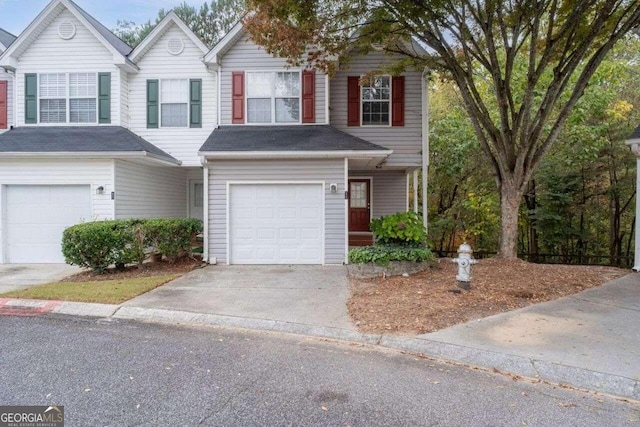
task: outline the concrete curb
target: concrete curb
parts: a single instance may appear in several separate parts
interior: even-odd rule
[[[180,324],[198,326],[212,326],[278,332],[310,336],[375,345],[380,341],[381,335],[369,335],[346,329],[317,326],[289,322],[228,316],[161,309],[152,309],[129,306],[122,306],[111,316],[115,318],[173,324]]]
[[[110,317],[118,310],[119,306],[110,304],[86,303],[71,302],[61,301],[59,305],[55,306],[52,311],[53,313],[79,316],[94,317]]]
[[[489,369],[496,369],[501,372],[537,379],[553,383],[564,384],[578,388],[596,391],[633,399],[640,400],[640,380],[597,371],[514,355],[418,338],[385,335],[381,339],[379,345],[384,347],[417,353],[436,358]]]
[[[310,336],[357,343],[423,354],[430,357],[457,362],[462,364],[498,370],[502,372],[551,382],[568,384],[578,388],[593,390],[629,398],[640,399],[640,380],[554,363],[514,355],[419,338],[390,335],[365,334],[346,329],[325,327],[279,321],[217,315],[179,311],[123,306],[111,317],[124,319],[163,323],[236,328],[276,332]]]
[[[280,321],[160,309],[153,309],[130,306],[56,301],[47,301],[51,307],[49,313],[102,318],[134,320],[153,323],[196,326],[210,326],[287,333],[375,346],[421,354],[430,357],[488,369],[496,369],[501,372],[558,383],[633,399],[640,399],[640,380],[515,355],[420,338],[391,335],[364,334],[352,330],[311,325]],[[3,303],[31,305],[38,304],[33,300],[2,299]]]

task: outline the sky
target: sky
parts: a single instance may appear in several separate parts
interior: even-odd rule
[[[155,18],[159,9],[163,8],[169,9],[180,4],[185,0],[75,0],[73,1],[98,20],[109,29],[115,28],[117,20],[125,20],[142,23]],[[26,27],[42,10],[51,0],[0,0],[0,27],[17,36],[23,31]],[[186,0],[186,3],[199,7],[206,0]]]

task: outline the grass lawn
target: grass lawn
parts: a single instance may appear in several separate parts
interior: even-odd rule
[[[40,285],[26,289],[0,294],[0,297],[53,300],[57,300],[98,303],[119,304],[141,294],[145,293],[170,281],[181,275],[169,275],[129,278],[110,280],[75,282],[58,282]]]

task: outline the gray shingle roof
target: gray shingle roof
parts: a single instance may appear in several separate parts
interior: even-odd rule
[[[629,140],[640,139],[640,126],[638,126],[627,139]]]
[[[175,158],[127,129],[119,126],[85,126],[69,127],[65,126],[47,127],[37,127],[19,127],[0,134],[0,158],[3,152],[45,153],[66,152],[144,152],[152,154],[173,162],[178,162]]]
[[[0,44],[1,44],[8,48],[15,40],[17,37],[13,35],[5,30],[1,28],[0,29]]]
[[[223,126],[213,131],[199,151],[204,152],[245,151],[296,151],[300,152],[317,151],[373,151],[387,150],[387,148],[369,142],[341,131],[331,126],[325,125],[311,125],[307,126]]]
[[[75,3],[71,1],[71,2],[83,16],[84,18],[88,20],[101,35],[120,53],[126,57],[134,49],[122,40],[97,20],[94,18]]]

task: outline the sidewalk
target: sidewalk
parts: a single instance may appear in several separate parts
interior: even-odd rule
[[[572,296],[471,322],[421,336],[373,335],[359,333],[353,329],[326,325],[298,323],[281,319],[262,319],[160,308],[132,306],[129,302],[119,306],[65,302],[44,302],[6,299],[0,301],[0,314],[7,310],[19,310],[22,305],[34,307],[38,313],[51,313],[176,324],[238,328],[289,333],[374,345],[423,354],[432,357],[543,380],[612,394],[640,400],[640,286],[640,274],[631,274],[602,286]]]

